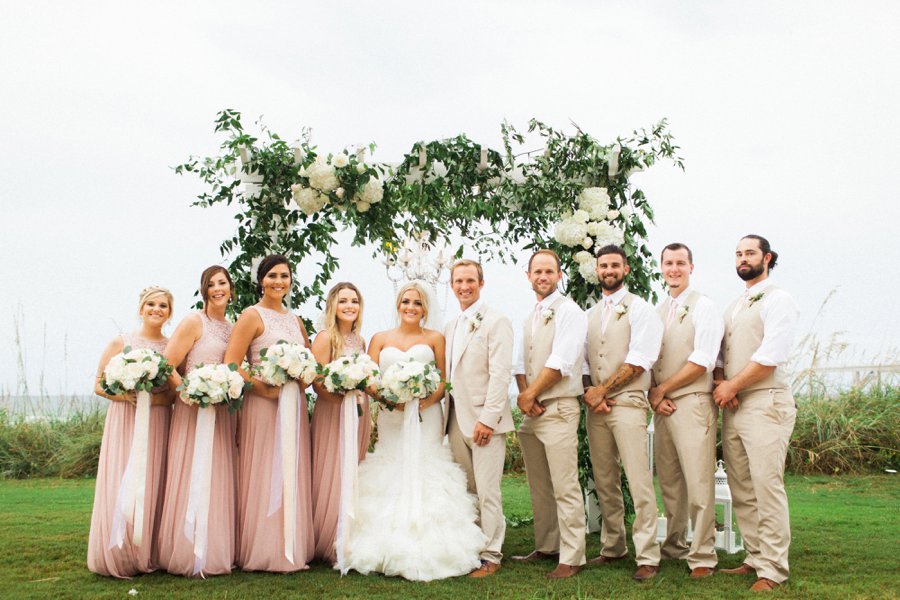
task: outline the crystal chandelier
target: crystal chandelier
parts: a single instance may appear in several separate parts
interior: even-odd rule
[[[436,244],[429,242],[426,233],[420,232],[405,240],[400,250],[394,255],[387,255],[383,260],[389,280],[396,284],[402,281],[423,281],[433,286],[449,283],[449,276],[442,278],[451,263],[451,257],[446,251],[445,244],[442,240]]]

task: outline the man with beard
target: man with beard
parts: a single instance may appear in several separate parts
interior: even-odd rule
[[[692,579],[711,576],[717,563],[715,548],[715,485],[714,480],[718,410],[712,398],[713,373],[723,334],[723,319],[711,300],[692,287],[690,281],[693,266],[691,249],[680,243],[671,243],[662,250],[661,271],[670,295],[658,306],[658,315],[663,320],[665,330],[660,356],[653,368],[653,385],[648,398],[655,415],[655,463],[668,525],[666,538],[661,548],[663,558],[686,559]],[[689,547],[686,540],[689,519],[693,526],[693,539]]]
[[[656,576],[660,559],[660,549],[656,539],[657,511],[656,496],[648,460],[647,425],[649,408],[647,396],[651,381],[650,369],[659,355],[663,329],[659,318],[649,304],[626,289],[622,283],[630,270],[624,249],[609,244],[598,251],[596,270],[602,290],[602,301],[588,313],[587,360],[590,375],[585,377],[584,401],[588,409],[587,426],[594,480],[602,516],[601,553],[589,563],[602,565],[627,558],[624,504],[621,488],[619,458],[629,484],[636,512],[632,530],[637,568],[633,578],[640,582]]]
[[[580,411],[577,398],[583,391],[581,379],[587,320],[583,311],[570,299],[562,295],[557,288],[562,276],[558,255],[550,250],[538,250],[529,261],[527,275],[538,301],[534,311],[524,322],[522,350],[514,370],[519,393],[517,403],[525,416],[518,433],[523,455],[531,496],[534,519],[535,550],[528,555],[512,557],[517,561],[556,560],[559,565],[547,576],[553,579],[567,578],[577,574],[585,564],[585,521],[584,502],[578,476],[577,454]]]
[[[789,577],[788,554],[791,539],[787,498],[783,478],[787,447],[795,424],[796,408],[784,370],[792,344],[799,311],[792,297],[769,281],[768,276],[778,257],[766,239],[757,235],[748,235],[740,240],[736,252],[737,275],[745,282],[746,290],[725,310],[725,336],[722,343],[721,366],[715,370],[713,399],[723,410],[723,450],[735,513],[746,551],[742,566],[721,571],[732,574],[755,574],[757,579],[750,590],[761,591],[774,589]]]

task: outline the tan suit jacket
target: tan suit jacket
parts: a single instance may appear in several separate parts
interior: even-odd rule
[[[447,431],[450,401],[454,402],[454,409],[459,427],[466,436],[471,436],[477,421],[494,429],[495,434],[505,433],[514,430],[509,398],[509,387],[511,379],[513,340],[513,332],[510,320],[497,311],[484,304],[477,314],[481,315],[481,323],[473,330],[471,319],[463,331],[461,340],[453,339],[460,316],[448,323],[444,331],[450,353],[447,360],[447,379],[453,387],[444,405],[444,426]]]

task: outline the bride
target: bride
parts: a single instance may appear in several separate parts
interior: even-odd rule
[[[376,572],[418,581],[427,581],[466,574],[479,567],[484,538],[478,526],[475,499],[467,493],[465,474],[453,460],[449,448],[443,445],[443,416],[439,402],[445,390],[443,384],[436,392],[419,403],[419,419],[404,419],[403,404],[390,411],[380,405],[378,417],[378,441],[374,451],[361,463],[358,475],[358,496],[354,518],[350,519],[343,564],[336,565],[344,574],[351,568],[363,574]],[[400,327],[375,334],[370,343],[369,355],[384,369],[402,360],[434,361],[443,374],[445,361],[445,341],[440,332],[422,327],[428,316],[428,294],[422,285],[412,282],[402,287],[396,300]],[[410,427],[419,427],[419,453],[410,452]]]

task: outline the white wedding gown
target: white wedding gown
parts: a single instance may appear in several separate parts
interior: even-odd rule
[[[406,411],[391,411],[381,408],[378,417],[378,441],[375,448],[360,465],[358,475],[358,497],[354,519],[350,520],[343,567],[365,574],[376,572],[418,581],[426,581],[463,575],[480,566],[479,556],[484,544],[484,537],[478,525],[475,499],[466,491],[466,478],[462,469],[453,461],[449,447],[443,445],[442,416],[441,406],[436,404],[421,412],[421,424],[408,406]],[[405,352],[393,347],[382,348],[379,361],[382,370],[399,361],[413,359],[424,362],[435,360],[431,347],[418,343]],[[419,430],[419,453],[410,451],[416,436],[404,434],[415,427]]]

